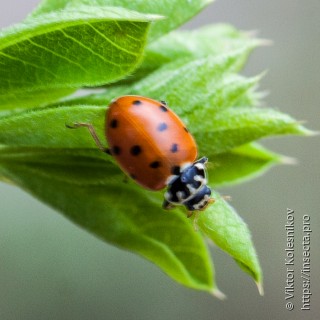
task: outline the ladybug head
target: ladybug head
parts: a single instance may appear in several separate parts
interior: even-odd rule
[[[163,205],[166,210],[176,205],[184,205],[189,211],[204,210],[209,203],[213,202],[211,196],[211,189],[207,185],[205,165],[208,160],[205,156],[197,161],[181,168],[178,173],[170,178],[168,183],[168,187]]]
[[[189,211],[195,211],[197,210],[202,211],[207,207],[209,203],[212,203],[213,199],[209,196],[211,196],[211,190],[207,185],[203,185],[196,193],[191,199],[183,203]]]

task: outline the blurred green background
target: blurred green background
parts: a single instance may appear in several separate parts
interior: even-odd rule
[[[221,302],[204,293],[187,289],[175,283],[153,265],[137,256],[107,245],[71,223],[62,216],[16,188],[0,183],[0,320],[31,319],[170,319],[279,319],[319,319],[320,271],[319,234],[320,228],[319,207],[320,172],[319,168],[320,150],[319,138],[292,137],[264,141],[264,144],[278,152],[298,159],[299,164],[295,166],[281,166],[274,168],[263,177],[239,186],[222,190],[224,194],[232,195],[232,204],[248,224],[251,230],[264,272],[265,296],[260,297],[252,280],[240,270],[228,256],[216,248],[211,249],[214,258],[219,288],[229,297],[226,301]],[[243,30],[258,30],[261,37],[273,40],[274,45],[256,49],[243,73],[254,76],[267,68],[268,74],[263,80],[261,89],[271,92],[265,100],[267,104],[306,122],[306,126],[319,131],[320,100],[320,1],[316,0],[301,1],[295,0],[268,1],[256,0],[218,0],[183,28],[192,29],[208,23],[228,22]],[[286,239],[285,224],[287,207],[295,210],[295,308],[292,312],[285,309],[285,267],[284,263]],[[312,228],[311,261],[311,311],[300,311],[302,290],[300,275],[302,260],[302,217],[305,213],[310,215]],[[0,26],[4,27],[19,21],[38,4],[37,0],[13,0],[0,2]]]

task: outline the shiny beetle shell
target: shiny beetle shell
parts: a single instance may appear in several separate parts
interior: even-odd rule
[[[194,139],[178,116],[173,111],[169,109],[165,103],[141,96],[123,96],[113,101],[110,105],[106,114],[106,136],[111,154],[116,160],[122,170],[144,188],[152,190],[159,190],[164,188],[167,184],[168,178],[183,166],[194,162],[197,156],[197,147]]]

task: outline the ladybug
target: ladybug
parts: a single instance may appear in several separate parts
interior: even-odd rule
[[[197,161],[197,146],[195,140],[181,120],[168,106],[164,101],[159,102],[143,96],[127,95],[118,98],[112,101],[106,113],[105,126],[105,133],[109,148],[105,148],[100,141],[92,125],[85,123],[77,123],[67,128],[87,127],[96,143],[101,150],[113,156],[122,170],[140,185],[146,189],[156,191],[168,187],[164,197],[163,208],[169,209],[179,205],[184,205],[189,212],[190,217],[194,211],[203,210],[215,200],[211,198],[211,190],[207,185],[206,164],[208,160],[205,156]]]

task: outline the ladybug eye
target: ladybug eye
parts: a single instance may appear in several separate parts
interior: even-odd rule
[[[184,183],[187,182],[187,178],[185,177],[181,177],[181,181]]]

